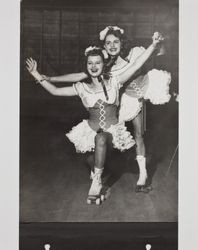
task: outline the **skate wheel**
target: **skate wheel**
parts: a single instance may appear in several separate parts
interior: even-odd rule
[[[105,199],[105,195],[101,195],[101,201],[104,201]]]
[[[96,205],[100,205],[101,201],[99,197],[97,200],[96,198]]]
[[[91,204],[91,200],[87,199],[87,204],[91,205],[89,204]]]

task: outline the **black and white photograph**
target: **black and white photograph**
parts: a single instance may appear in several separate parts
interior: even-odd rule
[[[25,250],[107,249],[138,250],[180,250],[178,243],[179,204],[180,190],[179,184],[180,152],[179,141],[181,137],[179,118],[180,101],[179,32],[180,4],[179,0],[91,0],[23,0],[19,2],[18,81],[18,155],[18,250]]]

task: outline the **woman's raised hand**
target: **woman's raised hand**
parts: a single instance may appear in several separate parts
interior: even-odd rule
[[[28,58],[26,61],[26,67],[29,72],[35,79],[37,83],[41,83],[44,79],[43,80],[42,74],[41,76],[37,70],[37,62],[31,58]]]
[[[31,58],[28,58],[26,61],[26,67],[28,71],[32,74],[34,74],[37,70],[37,62]]]
[[[164,39],[164,38],[162,34],[158,32],[155,32],[152,37],[153,43],[153,45],[156,45],[165,40]]]

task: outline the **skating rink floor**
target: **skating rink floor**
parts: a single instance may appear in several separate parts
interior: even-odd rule
[[[87,194],[90,186],[89,171],[86,161],[86,155],[76,153],[74,147],[65,137],[65,133],[69,131],[73,125],[78,123],[75,121],[69,121],[59,117],[45,117],[21,116],[20,145],[20,222],[134,222],[177,222],[178,212],[178,136],[177,138],[178,129],[176,124],[177,118],[177,108],[174,103],[172,107],[156,109],[156,114],[151,117],[152,123],[147,122],[147,130],[145,134],[145,139],[147,151],[147,165],[153,189],[150,193],[135,193],[135,187],[138,177],[138,171],[137,164],[135,160],[135,148],[131,149],[124,153],[114,152],[106,167],[108,173],[111,173],[111,178],[107,180],[107,184],[110,188],[110,196],[101,206],[89,205],[86,204]],[[162,112],[162,116],[158,115]]]

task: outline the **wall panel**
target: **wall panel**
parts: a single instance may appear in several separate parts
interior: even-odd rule
[[[83,68],[83,60],[85,48],[90,45],[98,44],[99,31],[110,25],[117,25],[124,29],[126,35],[131,42],[132,46],[142,46],[147,47],[151,41],[151,35],[157,30],[163,32],[166,38],[165,44],[166,50],[166,55],[160,58],[154,58],[149,61],[145,67],[149,69],[153,67],[170,70],[174,79],[173,83],[177,88],[178,82],[178,7],[170,2],[166,3],[161,2],[152,5],[148,4],[142,5],[133,3],[129,4],[117,4],[110,6],[105,6],[105,1],[97,5],[75,6],[64,4],[56,5],[32,3],[31,6],[26,5],[22,5],[21,12],[21,98],[34,98],[34,92],[26,81],[33,81],[31,76],[27,72],[25,68],[25,59],[30,56],[37,60],[39,69],[42,73],[50,76],[73,72],[77,72]],[[43,98],[43,93],[38,88],[36,98]],[[44,96],[49,99],[49,94]]]

